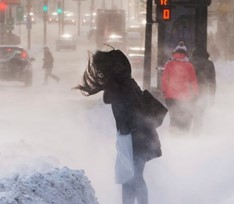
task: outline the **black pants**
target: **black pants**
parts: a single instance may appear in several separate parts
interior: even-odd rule
[[[181,131],[188,132],[191,128],[192,123],[193,119],[193,115],[194,103],[191,99],[191,101],[182,101],[174,99],[166,99],[165,102],[169,112],[170,122],[170,126],[171,128],[175,128]]]
[[[148,204],[148,192],[147,188],[146,183],[143,177],[143,173],[145,165],[145,161],[141,159],[134,159],[134,177],[129,181],[122,185],[122,200],[123,204],[134,204],[135,199],[136,199],[138,204]]]
[[[52,74],[52,69],[48,68],[45,70],[45,72],[44,83],[47,84],[48,82],[48,78],[50,77],[54,79],[54,80],[58,82],[59,81],[59,77],[55,76],[57,75]]]

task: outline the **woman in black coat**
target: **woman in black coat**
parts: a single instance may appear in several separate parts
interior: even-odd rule
[[[143,172],[146,162],[154,158],[161,156],[161,147],[157,132],[153,124],[146,120],[142,114],[143,110],[142,96],[142,92],[140,88],[132,77],[131,74],[131,66],[125,55],[119,50],[113,50],[108,52],[100,51],[96,52],[89,61],[88,67],[83,76],[83,84],[76,87],[82,91],[85,95],[92,95],[97,93],[100,91],[104,91],[103,101],[107,104],[111,104],[113,113],[116,123],[116,129],[123,136],[131,133],[132,137],[134,168],[134,177],[122,185],[122,196],[123,204],[134,204],[134,200],[137,199],[138,204],[148,204],[148,193],[146,184],[143,176]]]

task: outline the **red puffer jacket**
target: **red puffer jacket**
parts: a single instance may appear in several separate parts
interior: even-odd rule
[[[165,68],[162,75],[162,83],[161,85],[165,98],[170,99],[185,100],[189,100],[197,96],[198,92],[198,84],[193,65],[188,61],[188,59],[184,53],[174,53],[172,56],[172,60],[166,63]]]

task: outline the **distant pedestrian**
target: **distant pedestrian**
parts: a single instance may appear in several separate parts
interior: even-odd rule
[[[54,66],[54,58],[51,52],[48,47],[44,47],[44,52],[43,65],[43,69],[45,69],[44,83],[45,85],[48,84],[48,79],[49,77],[53,78],[56,82],[59,82],[60,80],[60,78],[53,74],[52,75],[52,70]]]
[[[164,95],[166,104],[169,111],[170,122],[170,126],[171,132],[179,131],[179,133],[188,133],[191,128],[193,117],[193,110],[194,100],[198,93],[198,87],[197,80],[195,72],[193,65],[189,61],[187,54],[187,50],[183,47],[179,46],[172,52],[171,60],[166,63],[162,75],[162,79],[161,83],[162,91]]]
[[[215,67],[213,63],[209,58],[209,54],[206,50],[205,48],[195,48],[192,53],[192,58],[191,62],[193,63],[195,70],[198,82],[199,90],[199,94],[196,101],[195,105],[194,118],[194,122],[193,133],[198,134],[199,134],[202,128],[203,120],[204,113],[207,108],[208,107],[214,103],[214,101],[216,90],[216,74]]]

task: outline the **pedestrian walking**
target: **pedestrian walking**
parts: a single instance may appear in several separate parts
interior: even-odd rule
[[[52,69],[54,68],[54,58],[51,52],[48,47],[44,47],[44,52],[43,65],[43,69],[45,69],[44,82],[45,85],[49,84],[48,83],[48,78],[50,77],[56,81],[57,82],[61,81],[59,80],[61,79],[52,73]]]
[[[167,107],[169,111],[170,123],[170,129],[172,133],[179,131],[179,133],[188,133],[191,128],[193,117],[193,107],[195,98],[198,93],[198,86],[194,68],[190,62],[187,56],[187,52],[184,48],[179,46],[173,51],[171,59],[166,63],[162,74],[161,87],[165,98],[165,102]]]
[[[210,60],[209,59],[209,54],[206,50],[206,49],[201,47],[199,48],[195,48],[192,53],[192,57],[191,61],[194,66],[198,82],[199,92],[197,99],[196,99],[194,115],[193,128],[193,133],[197,135],[198,133],[199,135],[202,129],[204,114],[206,109],[212,105],[213,105],[215,97],[216,89],[216,73],[214,63]]]
[[[83,76],[83,83],[75,88],[82,90],[81,91],[86,95],[92,95],[104,90],[103,101],[107,104],[111,104],[112,110],[116,123],[116,129],[121,138],[127,137],[130,134],[132,138],[133,159],[134,167],[134,172],[132,177],[122,183],[122,204],[133,204],[136,199],[138,204],[148,204],[148,192],[146,183],[144,179],[143,174],[146,162],[154,158],[161,156],[161,146],[158,135],[154,126],[147,120],[146,121],[143,114],[142,116],[142,91],[131,75],[131,66],[126,56],[119,50],[112,50],[110,51],[97,51],[89,60],[88,67]]]

